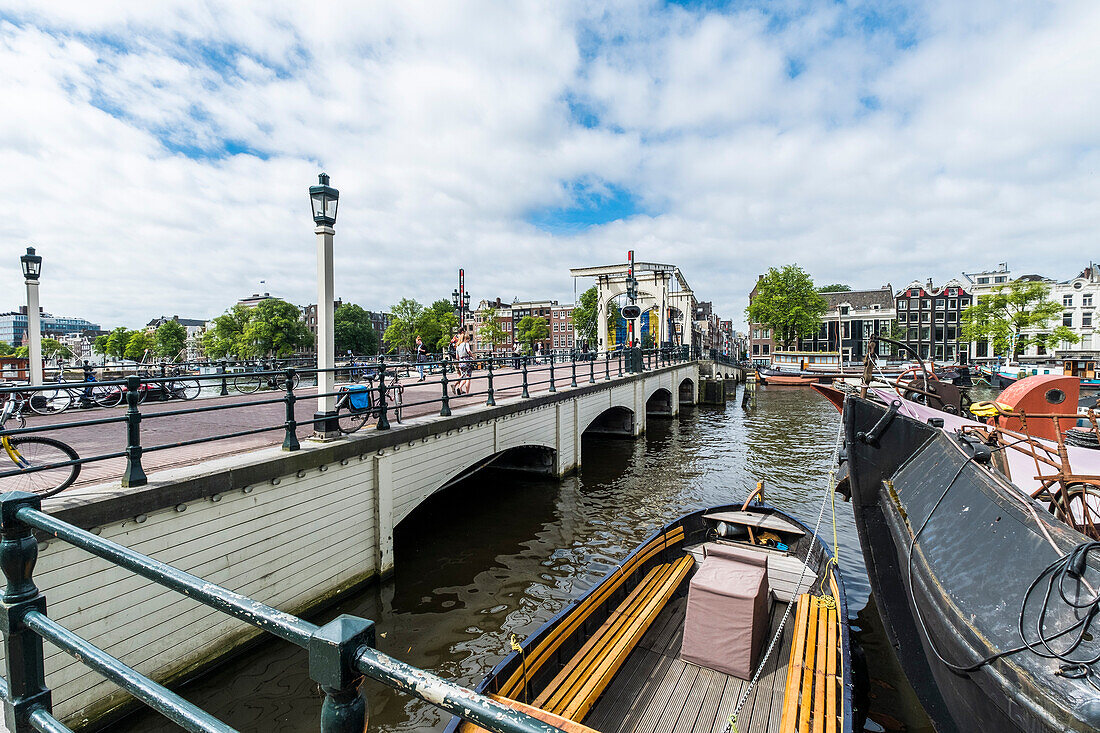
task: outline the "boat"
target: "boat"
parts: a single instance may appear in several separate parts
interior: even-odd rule
[[[843,371],[839,352],[776,351],[771,354],[769,366],[757,368],[761,383],[774,386],[807,386],[816,381],[830,380]]]
[[[1100,451],[1066,444],[1063,431],[1077,423],[1074,377],[1038,375],[1023,379],[992,402],[970,408],[985,420],[949,413],[876,386],[843,395],[843,461],[838,489],[850,497],[872,590],[900,664],[939,733],[979,731],[1094,731],[1100,728],[1100,597]]]
[[[523,641],[482,680],[475,690],[567,731],[758,731],[765,733],[801,730],[853,732],[852,672],[847,609],[842,579],[827,545],[799,520],[765,503],[756,502],[712,507],[687,514],[656,531],[595,585]],[[455,717],[446,729],[448,733],[470,733],[478,728]]]

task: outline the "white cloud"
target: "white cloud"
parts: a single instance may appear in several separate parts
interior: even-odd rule
[[[313,302],[315,257],[305,191],[324,167],[343,194],[337,236],[337,293],[373,309],[410,295],[424,301],[447,296],[460,266],[475,297],[573,296],[567,267],[621,261],[629,248],[641,259],[679,263],[699,296],[739,322],[752,281],[766,267],[796,261],[821,280],[866,287],[948,276],[1008,260],[1015,268],[1068,278],[1093,256],[1097,227],[1100,59],[1094,51],[1100,15],[1094,3],[930,3],[869,22],[876,5],[810,2],[706,13],[623,1],[595,9],[583,3],[425,2],[346,4],[45,3],[0,7],[0,231],[0,310],[23,302],[15,260],[29,242],[46,257],[42,293],[47,310],[130,327],[162,314],[209,318],[266,280],[266,289],[300,303]],[[569,181],[604,181],[632,191],[647,213],[568,236],[552,236],[524,221],[531,210],[568,205]],[[569,99],[584,105],[601,123],[591,130],[572,119]],[[223,154],[226,141],[263,156]]]

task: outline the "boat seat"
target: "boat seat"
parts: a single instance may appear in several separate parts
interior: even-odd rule
[[[613,679],[620,666],[644,635],[667,602],[687,576],[694,562],[690,555],[684,555],[675,561],[658,565],[651,569],[641,581],[535,699],[534,706],[571,720],[581,722],[596,701]]]
[[[837,665],[838,661],[838,620],[836,606],[817,596],[801,594],[795,612],[796,621],[793,633],[793,642],[788,669],[779,733],[812,730],[816,733],[834,733],[840,730],[837,701],[840,694]]]
[[[769,622],[768,554],[764,552],[745,548],[708,543],[704,545],[705,559],[691,581],[688,595],[681,657],[684,661],[746,680],[750,679],[755,669]]]

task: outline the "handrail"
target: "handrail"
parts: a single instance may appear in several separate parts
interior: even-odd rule
[[[218,373],[139,376],[131,375],[122,380],[79,382],[53,382],[38,386],[0,385],[0,403],[14,393],[32,401],[47,401],[62,390],[89,406],[88,390],[117,389],[116,397],[124,397],[125,413],[85,420],[62,420],[0,430],[0,435],[17,436],[32,433],[53,432],[113,423],[126,423],[126,446],[99,455],[31,467],[8,468],[0,464],[0,479],[42,471],[126,456],[126,465],[121,477],[123,487],[139,487],[149,483],[141,460],[146,453],[284,430],[283,449],[290,451],[301,449],[296,432],[303,425],[316,425],[322,433],[333,417],[323,416],[300,420],[295,417],[294,403],[306,398],[293,385],[300,378],[315,382],[318,374],[331,373],[338,379],[367,377],[368,384],[377,391],[378,431],[391,428],[390,417],[397,415],[387,393],[398,381],[398,370],[439,373],[439,378],[415,382],[439,389],[435,396],[420,396],[401,407],[406,408],[439,404],[439,416],[450,416],[455,395],[448,392],[461,375],[449,373],[462,365],[450,358],[420,362],[391,362],[382,355],[371,361],[357,361],[357,356],[330,369],[306,368],[267,369],[268,362],[261,361],[256,369],[235,373],[226,372],[224,361]],[[474,355],[468,362],[474,371],[470,378],[481,383],[461,396],[484,397],[486,405],[493,406],[501,393],[516,394],[522,399],[530,399],[533,387],[556,393],[559,386],[577,387],[578,362],[588,361],[587,384],[612,380],[614,369],[619,377],[699,358],[700,352],[692,347],[665,347],[648,349],[627,348],[610,351],[518,356],[508,355]],[[220,411],[233,411],[280,403],[285,405],[283,420],[224,432],[155,445],[143,444],[140,423]],[[241,378],[256,388],[238,394],[248,394],[268,388],[279,396],[157,411],[142,409],[143,395],[159,390],[157,396],[170,399],[179,395],[173,384],[183,381],[195,384],[210,397],[230,396],[229,384],[242,387]],[[308,398],[340,396],[340,389],[332,392],[308,394]],[[520,376],[520,384],[500,384],[501,377]]]
[[[0,497],[0,562],[7,584],[0,599],[0,620],[11,679],[0,679],[0,688],[10,733],[72,733],[52,716],[51,694],[45,680],[43,639],[50,642],[189,731],[197,733],[237,733],[236,731],[46,616],[46,598],[33,582],[32,574],[38,555],[35,528],[248,624],[308,650],[310,676],[326,694],[320,713],[321,733],[363,733],[369,714],[360,687],[364,675],[497,733],[554,733],[558,728],[374,649],[374,622],[344,614],[321,627],[207,581],[43,513],[39,496],[13,491]]]

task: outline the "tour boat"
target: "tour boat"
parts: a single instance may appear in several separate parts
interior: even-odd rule
[[[736,710],[734,730],[772,732],[803,730],[853,732],[852,677],[847,610],[842,580],[827,545],[796,518],[761,502],[714,507],[687,514],[653,534],[603,579],[522,642],[480,682],[476,690],[566,731],[585,733],[592,731],[726,731]],[[447,733],[472,733],[480,728],[456,718],[449,723]]]
[[[895,391],[869,386],[865,398],[852,391],[843,399],[844,457],[838,490],[849,495],[873,592],[898,660],[938,732],[1093,731],[1100,729],[1100,621],[1100,542],[1100,451],[1068,444],[1063,431],[1077,423],[1075,377],[1037,375],[1020,381],[993,402],[973,406],[986,423],[902,398]]]

